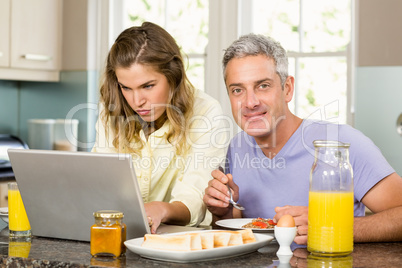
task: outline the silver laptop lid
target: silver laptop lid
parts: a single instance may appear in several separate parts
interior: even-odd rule
[[[124,213],[124,222],[127,226],[127,239],[141,237],[150,232],[143,203],[136,176],[133,168],[131,156],[127,154],[112,154],[45,150],[9,149],[8,152],[11,163],[21,194],[31,226],[33,236],[39,236],[86,241],[90,241],[90,228],[94,223],[93,212],[100,210],[118,210]]]

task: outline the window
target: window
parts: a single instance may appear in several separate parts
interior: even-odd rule
[[[352,0],[218,0],[109,0],[114,2],[110,7],[121,11],[116,12],[113,21],[120,20],[120,28],[114,27],[114,38],[125,28],[135,25],[139,25],[146,20],[154,22],[165,28],[177,41],[188,58],[188,76],[195,87],[205,91],[220,101],[226,114],[230,117],[231,111],[221,73],[221,59],[224,49],[238,36],[251,32],[268,35],[279,41],[288,52],[289,60],[289,74],[295,76],[295,96],[289,107],[298,117],[328,120],[334,122],[353,124],[352,120],[351,59]],[[120,7],[114,3],[121,3]]]
[[[179,1],[175,0],[125,0],[122,6],[123,10],[122,17],[122,27],[119,32],[128,27],[141,25],[145,21],[149,21],[157,24],[164,28],[174,37],[186,56],[185,60],[187,65],[187,74],[190,80],[197,89],[204,90],[204,69],[206,56],[205,49],[208,43],[208,0],[183,0]]]
[[[252,32],[268,35],[279,41],[288,52],[289,60],[289,74],[295,76],[295,94],[294,99],[291,103],[291,108],[296,115],[303,118],[321,119],[343,123],[347,123],[348,99],[348,59],[351,36],[351,0],[332,1],[314,0],[253,0],[252,4],[251,25]]]

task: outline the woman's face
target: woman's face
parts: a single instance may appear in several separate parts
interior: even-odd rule
[[[166,110],[168,104],[170,87],[166,78],[163,74],[157,72],[151,67],[139,64],[134,64],[128,68],[117,68],[116,73],[117,79],[122,93],[127,102],[134,111],[146,122],[152,122],[157,120]]]

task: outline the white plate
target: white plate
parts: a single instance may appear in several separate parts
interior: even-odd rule
[[[220,226],[221,227],[232,229],[247,229],[242,227],[243,226],[248,223],[253,222],[251,221],[255,218],[237,218],[233,219],[228,219],[216,221],[216,225]],[[270,229],[264,229],[252,228],[248,228],[254,231],[252,232],[265,233],[274,233],[274,228]]]
[[[0,217],[4,222],[8,223],[8,207],[0,207]]]
[[[129,250],[143,257],[156,260],[185,263],[191,262],[206,261],[225,258],[246,254],[257,250],[262,247],[267,246],[272,239],[273,241],[273,235],[255,234],[256,242],[241,245],[224,247],[218,248],[184,252],[179,251],[161,250],[140,247],[144,239],[143,237],[125,241],[124,243]],[[210,230],[199,231],[202,232],[210,232]],[[175,234],[167,234],[171,236]]]

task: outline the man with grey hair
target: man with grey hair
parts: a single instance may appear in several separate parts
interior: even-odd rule
[[[307,244],[309,175],[314,159],[313,140],[336,140],[350,144],[350,161],[354,174],[354,242],[402,241],[402,179],[388,163],[374,143],[362,133],[351,126],[299,118],[290,111],[288,105],[294,95],[294,78],[288,75],[288,61],[286,52],[279,43],[271,38],[260,35],[250,34],[238,39],[226,50],[223,59],[223,72],[234,119],[243,131],[237,134],[232,140],[228,150],[224,173],[218,170],[212,172],[213,177],[205,191],[204,202],[214,217],[214,222],[220,219],[239,218],[273,218],[276,222],[282,215],[289,214],[293,216],[298,230],[295,240],[296,244]],[[239,202],[246,209],[241,211],[229,204],[229,195],[226,184],[232,189],[234,200]],[[365,207],[370,209],[375,215],[365,217]]]

